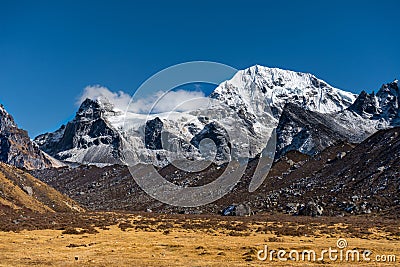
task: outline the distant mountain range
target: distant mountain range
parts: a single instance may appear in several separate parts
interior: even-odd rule
[[[400,152],[400,93],[397,79],[384,85],[376,92],[368,93],[364,91],[357,95],[333,87],[311,74],[264,67],[257,65],[238,72],[231,80],[221,83],[207,98],[229,108],[228,112],[212,105],[208,112],[209,116],[204,116],[197,110],[145,115],[119,109],[104,97],[84,100],[74,118],[54,132],[39,135],[32,142],[24,130],[20,130],[9,113],[0,105],[0,161],[26,170],[76,201],[85,208],[92,210],[150,210],[163,212],[214,213],[231,204],[241,204],[255,212],[266,211],[277,211],[300,215],[339,215],[345,213],[397,213],[400,206],[400,168],[399,164]],[[209,183],[220,175],[230,158],[230,152],[233,146],[248,148],[250,159],[245,174],[230,194],[215,202],[199,208],[181,208],[169,206],[152,199],[136,184],[125,165],[126,161],[124,150],[131,151],[131,162],[154,164],[165,178],[173,183],[185,186],[193,186]],[[177,169],[167,160],[179,155],[162,141],[162,131],[173,144],[179,144],[184,156],[201,158],[200,141],[206,138],[211,139],[217,147],[215,164],[200,172],[192,173]],[[252,193],[248,193],[248,185],[263,149],[271,135],[271,128],[276,128],[276,143],[275,160],[266,180],[258,190]],[[38,189],[32,183],[23,182],[12,190],[20,195],[21,190],[27,194]],[[242,144],[228,135],[229,130],[248,137],[248,144]],[[2,196],[0,191],[0,205],[19,205]],[[8,174],[20,171],[7,165],[0,165]],[[20,183],[18,174],[11,184]],[[0,184],[11,185],[4,178]],[[44,205],[39,210],[48,210]],[[27,206],[32,200],[26,199]]]
[[[191,208],[173,207],[155,200],[143,191],[135,182],[126,166],[118,165],[101,167],[93,166],[83,166],[70,168],[35,170],[32,174],[75,200],[89,210],[112,210],[149,211],[167,213],[216,213],[229,206],[245,205],[252,213],[267,212],[280,212],[297,215],[319,216],[317,215],[332,216],[350,214],[376,214],[382,216],[400,216],[400,127],[395,128],[380,130],[364,141],[357,145],[341,142],[331,146],[314,156],[305,155],[297,151],[290,151],[275,162],[263,184],[253,193],[248,192],[248,186],[259,159],[251,160],[241,180],[229,194],[214,202],[201,207]],[[227,164],[219,165],[212,165],[205,170],[195,173],[188,173],[170,165],[160,169],[159,173],[169,181],[182,186],[199,186],[213,181],[223,173]]]
[[[289,151],[294,150],[310,155],[318,153],[327,147],[343,140],[353,143],[359,143],[378,130],[400,125],[399,112],[399,89],[397,80],[382,86],[376,94],[363,92],[358,96],[349,92],[334,88],[327,83],[311,74],[264,67],[257,65],[238,72],[232,79],[219,85],[209,97],[227,105],[234,110],[241,121],[241,127],[234,129],[249,137],[249,155],[254,158],[263,150],[270,135],[272,125],[277,126],[277,159]],[[197,111],[175,112],[172,117],[165,114],[152,114],[146,122],[147,116],[130,112],[126,113],[116,108],[105,98],[98,99],[86,99],[81,105],[74,119],[55,132],[40,135],[33,140],[43,151],[59,160],[84,164],[94,164],[101,166],[112,164],[124,164],[123,151],[128,145],[135,163],[151,163],[158,166],[165,166],[169,164],[167,157],[174,153],[161,146],[161,131],[167,133],[170,138],[181,145],[182,149],[192,156],[199,155],[196,140],[202,139],[205,133],[217,141],[219,163],[227,162],[230,158],[225,155],[234,142],[223,136],[224,129],[217,121],[198,115]],[[273,117],[268,117],[264,110],[270,110]],[[146,139],[140,138],[145,130]]]

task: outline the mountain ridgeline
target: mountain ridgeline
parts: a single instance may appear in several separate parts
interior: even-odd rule
[[[252,159],[262,151],[269,137],[271,125],[275,125],[277,130],[277,139],[276,160],[292,149],[308,155],[316,155],[326,148],[340,141],[347,141],[351,143],[359,143],[378,130],[400,125],[399,112],[399,89],[397,80],[382,86],[376,94],[363,92],[358,96],[331,86],[327,83],[311,74],[264,67],[257,65],[238,72],[231,80],[222,82],[209,97],[227,105],[234,110],[241,121],[240,131],[249,138],[249,154]],[[169,165],[168,156],[172,152],[161,145],[161,131],[165,133],[175,142],[179,143],[184,151],[191,155],[199,155],[198,143],[205,133],[210,137],[218,137],[217,152],[216,157],[221,164],[229,160],[228,155],[232,145],[228,138],[221,137],[225,131],[218,122],[193,112],[182,112],[172,118],[167,117],[163,114],[153,114],[148,118],[140,114],[130,113],[126,114],[116,108],[106,99],[86,99],[81,105],[74,119],[57,131],[40,135],[33,140],[42,150],[59,160],[84,164],[95,164],[99,166],[124,163],[123,146],[128,144],[135,163],[149,163],[162,167]],[[144,138],[140,135],[144,131]]]
[[[20,168],[29,169],[41,169],[62,166],[63,164],[42,151],[36,143],[32,142],[25,130],[19,129],[13,118],[5,109],[1,104],[0,107],[0,161]]]
[[[40,135],[33,140],[43,151],[59,159],[86,164],[94,163],[105,164],[122,164],[120,150],[121,142],[121,138],[119,134],[106,120],[106,113],[114,114],[112,107],[90,99],[86,99],[81,105],[76,114],[75,118],[66,125],[62,125],[60,129],[53,133]],[[79,153],[84,150],[86,153]]]
[[[274,211],[300,215],[341,215],[345,213],[361,214],[374,212],[395,213],[400,210],[399,159],[400,94],[398,80],[385,84],[375,93],[362,92],[358,95],[335,88],[311,74],[257,66],[239,71],[230,79],[220,84],[207,98],[229,107],[228,111],[212,107],[207,116],[196,110],[145,115],[119,109],[106,97],[84,100],[72,120],[54,132],[40,135],[31,142],[26,131],[19,129],[10,115],[0,106],[0,161],[28,170],[35,176],[73,199],[87,210],[149,210],[173,213],[198,213],[205,212],[216,213],[225,207],[234,203],[250,208],[253,212]],[[155,165],[162,176],[169,181],[182,186],[199,186],[215,180],[224,170],[231,157],[230,152],[239,147],[246,147],[250,159],[245,174],[230,194],[213,203],[195,209],[174,207],[161,203],[147,195],[133,180],[126,165],[125,151],[129,151],[130,163],[145,163]],[[274,163],[264,183],[253,193],[248,193],[248,185],[256,168],[259,156],[270,138],[272,128],[276,128],[276,147]],[[192,160],[201,157],[202,140],[212,140],[216,147],[215,162],[206,169],[195,173],[182,171],[170,163],[170,159],[182,155]],[[0,201],[5,205],[16,207],[23,204],[11,201],[0,196]],[[228,134],[233,132],[238,136],[246,136],[248,143],[242,144]],[[20,196],[26,185],[22,185],[11,190]],[[26,203],[31,206],[33,200],[26,199]],[[45,206],[41,206],[40,211],[49,210]],[[9,181],[3,180],[3,184],[10,185]],[[174,150],[177,143],[180,151]]]

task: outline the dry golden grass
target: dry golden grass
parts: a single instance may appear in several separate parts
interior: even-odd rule
[[[10,165],[0,162],[0,205],[19,210],[26,209],[36,212],[42,213],[49,212],[68,212],[70,211],[83,212],[86,211],[82,208],[74,201],[68,197],[60,193],[53,188],[24,171]],[[32,190],[32,196],[23,190],[24,186],[30,187]]]
[[[20,209],[21,207],[25,207],[32,210],[40,212],[47,212],[52,211],[51,209],[36,199],[31,197],[26,193],[18,186],[14,184],[11,180],[7,179],[1,171],[0,174],[0,191],[1,195],[8,196],[9,200],[0,197],[0,204],[10,207],[14,209]]]
[[[267,245],[270,249],[299,250],[311,249],[318,251],[331,247],[336,249],[336,242],[338,238],[346,238],[349,250],[356,248],[361,251],[368,249],[373,252],[372,259],[377,254],[397,255],[397,265],[400,261],[400,238],[396,232],[400,229],[396,226],[389,231],[384,227],[372,227],[366,230],[364,234],[359,237],[351,237],[349,230],[351,226],[342,223],[328,224],[314,222],[307,227],[293,222],[285,223],[248,221],[244,222],[237,218],[225,221],[211,221],[207,218],[173,217],[154,218],[137,215],[126,215],[125,219],[120,217],[118,225],[112,225],[108,227],[96,228],[98,233],[89,234],[81,229],[47,230],[22,231],[17,233],[13,232],[0,232],[0,266],[219,266],[324,266],[381,266],[375,262],[348,263],[344,262],[339,263],[327,260],[313,263],[301,261],[282,262],[275,259],[271,262],[258,260],[256,254]],[[384,266],[396,266],[396,262],[381,264]]]

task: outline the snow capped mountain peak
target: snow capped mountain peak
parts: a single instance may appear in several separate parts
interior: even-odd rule
[[[400,115],[399,111],[400,103],[400,96],[398,84],[398,80],[393,80],[395,81],[385,84],[383,84],[376,94],[373,91],[370,95],[364,91],[362,91],[354,103],[350,106],[349,110],[354,112],[362,116],[362,117],[374,120],[378,120],[388,123],[386,124],[398,125],[400,122]]]
[[[34,141],[43,150],[47,153],[59,159],[72,162],[107,164],[121,163],[120,156],[120,144],[121,140],[119,134],[110,124],[105,118],[119,115],[122,113],[114,110],[112,104],[97,99],[95,100],[87,98],[83,101],[78,110],[74,119],[53,133],[48,133],[37,136]]]
[[[398,81],[396,78],[394,81],[386,84],[383,84],[379,91],[380,92],[390,92],[397,95],[399,92]]]
[[[304,89],[310,84],[310,79],[317,79],[315,76],[309,73],[296,72],[294,71],[271,67],[267,67],[259,65],[255,65],[246,69],[238,72],[243,72],[248,75],[255,79],[257,76],[263,78],[267,83],[271,87],[275,86],[281,82],[281,86],[286,85],[289,87],[297,87],[301,88],[301,84]]]
[[[102,98],[90,99],[88,98],[84,100],[80,106],[76,115],[76,118],[83,118],[92,119],[104,117],[120,115],[123,114],[123,111],[116,108],[114,104],[106,98]]]
[[[134,158],[139,162],[152,162],[157,165],[166,163],[166,157],[172,157],[171,152],[159,145],[161,131],[165,131],[176,143],[183,144],[183,150],[191,153],[198,150],[197,144],[201,137],[208,135],[221,136],[222,128],[214,127],[213,120],[205,121],[197,111],[193,111],[153,114],[149,117],[132,111],[124,112],[131,97],[122,92],[114,93],[101,86],[90,86],[85,88],[84,92],[81,98],[81,104],[74,119],[66,125],[55,132],[39,136],[34,140],[43,150],[59,159],[76,162],[84,163],[107,164],[120,163],[123,146],[128,145],[134,153]],[[270,135],[270,131],[277,123],[282,110],[286,103],[294,103],[305,109],[326,113],[338,111],[345,109],[355,100],[355,95],[335,88],[311,74],[266,67],[257,65],[237,72],[232,79],[219,85],[210,96],[210,100],[226,104],[230,107],[231,116],[225,118],[227,126],[233,124],[228,118],[237,117],[236,121],[242,124],[234,129],[249,137],[249,156],[255,156],[263,149]],[[221,158],[226,158],[222,152],[230,147],[228,143],[217,138],[226,148],[219,149]],[[141,135],[145,128],[149,131],[145,132],[146,140],[141,140]],[[220,114],[221,110],[212,110],[210,115]]]
[[[290,150],[298,150],[303,153],[314,154],[339,140],[348,140],[352,142],[360,142],[378,129],[400,124],[399,107],[399,89],[397,80],[382,86],[376,94],[361,93],[358,97],[354,94],[335,88],[312,74],[255,65],[246,69],[238,71],[233,78],[222,83],[215,89],[208,100],[219,104],[208,108],[206,117],[200,108],[191,110],[167,112],[161,111],[147,115],[125,107],[131,98],[123,92],[113,93],[102,87],[89,87],[85,89],[85,98],[81,98],[82,103],[73,120],[55,132],[37,137],[35,141],[44,151],[62,160],[92,164],[125,164],[124,152],[127,146],[131,152],[129,155],[134,163],[151,163],[163,167],[178,155],[171,144],[179,146],[183,155],[193,158],[202,157],[199,147],[200,141],[207,137],[219,145],[216,158],[220,158],[219,164],[228,158],[228,153],[232,144],[248,148],[250,157],[254,157],[260,153],[265,146],[270,136],[270,130],[276,126],[280,127],[277,132],[278,137],[277,156],[282,155]],[[228,140],[224,136],[224,128],[248,138],[248,144]],[[162,133],[169,137],[166,145],[162,143]],[[218,105],[227,109],[217,109]],[[217,122],[222,118],[223,125]]]
[[[103,111],[102,107],[99,102],[100,101],[90,99],[86,99],[80,106],[76,115],[79,117],[93,118],[100,117]]]
[[[289,102],[297,104],[308,110],[315,111],[322,113],[330,113],[344,110],[354,102],[356,95],[333,87],[324,81],[309,73],[304,73],[276,68],[272,68],[255,65],[244,70],[238,71],[236,75],[230,80],[224,82],[216,88],[211,97],[218,99],[233,107],[241,106],[248,112],[252,112],[254,105],[252,102],[256,101],[258,106],[260,104],[259,100],[270,106],[275,117],[279,117],[285,104]]]

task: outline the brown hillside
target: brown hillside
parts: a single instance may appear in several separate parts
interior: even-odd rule
[[[6,212],[6,211],[25,210],[42,213],[47,212],[80,212],[84,211],[78,204],[66,196],[60,193],[53,188],[35,178],[31,175],[15,167],[0,162],[0,214]]]

